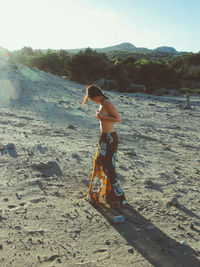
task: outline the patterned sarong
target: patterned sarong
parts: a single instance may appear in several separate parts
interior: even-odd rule
[[[99,140],[97,152],[96,151],[94,162],[92,175],[88,193],[85,199],[98,206],[100,198],[104,199],[107,203],[111,204],[117,201],[123,205],[125,198],[124,193],[120,186],[119,180],[117,176],[115,171],[116,163],[116,157],[118,145],[118,137],[116,132],[111,133],[101,133]]]

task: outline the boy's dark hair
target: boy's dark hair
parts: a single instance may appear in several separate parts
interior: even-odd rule
[[[89,98],[91,98],[92,100],[93,97],[102,96],[107,99],[109,98],[105,96],[102,91],[101,88],[97,87],[99,86],[93,85],[89,85],[86,89],[86,94],[82,103],[82,107],[85,103],[85,101],[86,103]]]

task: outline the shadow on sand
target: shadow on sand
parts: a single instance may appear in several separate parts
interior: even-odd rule
[[[148,220],[144,217],[136,210],[131,206],[129,206],[121,211],[117,212],[103,206],[103,207],[95,208],[104,216],[120,235],[136,250],[151,264],[156,267],[186,267],[190,266],[195,267],[200,267],[200,262],[197,257],[199,253],[187,245],[183,245],[168,236]],[[123,214],[126,219],[125,223],[119,224],[114,224],[112,221],[113,216],[117,215]]]
[[[180,205],[176,207],[178,208],[176,209],[178,209],[191,217],[193,217],[199,219],[200,219],[200,217],[196,214],[190,210],[185,207],[186,206]]]
[[[16,158],[18,155],[14,144],[12,143],[7,144],[6,146],[0,147],[0,152],[2,155],[7,154],[9,154],[11,157]]]

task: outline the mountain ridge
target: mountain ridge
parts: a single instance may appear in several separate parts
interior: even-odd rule
[[[131,52],[156,53],[166,53],[175,54],[180,53],[173,47],[165,46],[161,46],[154,49],[150,49],[143,47],[137,47],[131,43],[129,42],[125,42],[115,45],[102,48],[91,48],[99,52],[107,53],[110,52],[114,51]],[[82,50],[84,50],[87,48],[80,48],[76,49],[66,49],[67,51],[72,53],[76,53]]]

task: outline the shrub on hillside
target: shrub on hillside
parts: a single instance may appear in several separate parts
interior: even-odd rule
[[[189,54],[173,58],[165,57],[166,58],[157,57],[153,54],[129,53],[118,52],[113,54],[113,52],[108,59],[106,54],[97,52],[89,48],[76,54],[71,55],[64,50],[34,50],[30,47],[25,47],[20,50],[11,53],[10,60],[13,64],[19,62],[30,67],[36,67],[42,70],[68,77],[73,80],[83,83],[91,83],[100,79],[105,79],[114,81],[117,90],[126,92],[127,91],[136,90],[130,85],[137,84],[146,86],[148,92],[152,93],[161,88],[173,88],[184,87],[199,88],[198,82],[200,81],[200,53],[196,54]]]
[[[194,92],[195,94],[199,94],[200,96],[200,87],[198,90],[197,88]]]
[[[89,48],[88,47],[85,51],[81,51],[78,53],[72,56],[67,67],[68,75],[70,79],[80,82],[85,83],[90,83],[101,78],[106,78],[108,77],[109,65],[110,63],[106,55],[102,53],[98,53],[95,51]]]
[[[182,94],[186,94],[187,92],[191,93],[192,92],[190,88],[184,88],[186,87],[182,88],[178,88],[180,89],[178,91]]]
[[[171,68],[176,72],[180,80],[181,79],[185,79],[197,81],[200,81],[200,53],[196,53],[198,54],[193,54],[185,55],[181,57],[175,58],[170,59],[168,63],[170,67]]]
[[[189,80],[200,81],[200,65],[198,66],[193,66],[195,65],[188,67],[186,71],[184,72],[183,77],[184,79]]]
[[[138,83],[143,84],[147,86],[160,88],[161,87],[167,87],[172,83],[176,81],[176,73],[169,67],[166,64],[158,62],[154,62],[146,60],[140,60],[135,63],[137,68],[137,70],[136,79]]]

